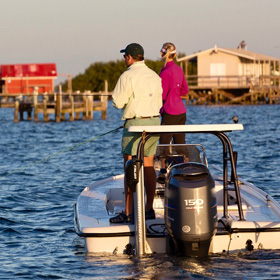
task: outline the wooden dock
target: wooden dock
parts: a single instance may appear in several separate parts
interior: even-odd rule
[[[186,77],[190,92],[185,98],[188,105],[231,105],[235,104],[240,105],[250,105],[273,104],[279,104],[280,94],[280,76],[274,76],[262,75],[254,79],[249,76],[204,76],[190,75]]]
[[[42,95],[39,96],[35,90],[33,95],[27,95],[16,98],[14,108],[14,122],[16,122],[24,120],[24,114],[27,113],[27,120],[32,120],[32,115],[35,122],[39,122],[39,114],[43,114],[43,121],[47,122],[51,120],[51,116],[52,114],[55,122],[66,121],[66,115],[69,115],[68,121],[73,121],[81,119],[84,120],[93,120],[93,111],[101,111],[101,118],[106,120],[107,114],[107,106],[109,94],[107,92],[93,93],[89,91],[82,93],[75,93],[71,94],[62,92],[58,93]]]
[[[37,122],[40,120],[47,122],[51,120],[58,122],[67,120],[71,121],[80,120],[93,120],[93,111],[100,111],[102,120],[107,118],[107,112],[108,100],[113,94],[107,91],[108,87],[105,81],[105,88],[104,92],[95,93],[88,91],[81,93],[63,93],[60,86],[59,92],[51,94],[50,93],[38,95],[38,91],[34,90],[33,94],[0,94],[0,108],[9,108],[14,107],[14,122],[22,121],[27,113],[27,120],[33,120]],[[181,98],[186,99],[186,105],[253,105],[276,104],[280,104],[280,94],[279,81],[270,86],[260,85],[247,88],[232,89],[228,88],[200,88],[189,86],[190,91],[188,95]],[[41,113],[44,117],[38,118]]]
[[[275,104],[279,104],[280,100],[280,91],[279,87],[268,87],[262,86],[264,87],[253,87],[246,89],[239,90],[235,89],[232,90],[220,88],[216,88],[195,90],[190,87],[190,91],[188,95],[182,98],[186,99],[186,104],[189,105],[254,105]]]
[[[67,120],[72,121],[81,119],[84,120],[93,120],[93,111],[100,111],[102,120],[107,118],[107,112],[108,100],[111,94],[108,90],[108,85],[106,80],[105,83],[105,88],[104,92],[94,92],[86,91],[82,93],[78,92],[72,93],[63,93],[60,84],[58,93],[53,93],[39,94],[37,89],[35,86],[33,93],[27,94],[0,94],[0,108],[14,108],[14,122],[23,121],[26,114],[27,114],[27,120],[33,120],[36,122],[43,119],[44,123],[52,120],[58,122]],[[41,113],[44,118],[38,118]],[[65,118],[67,114],[69,117]]]

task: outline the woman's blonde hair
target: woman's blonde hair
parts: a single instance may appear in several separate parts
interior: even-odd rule
[[[163,56],[162,57],[165,63],[166,66],[167,60],[168,59],[174,59],[176,56],[176,48],[174,44],[170,42],[166,42],[168,43],[164,43],[162,47],[161,51],[163,54]]]

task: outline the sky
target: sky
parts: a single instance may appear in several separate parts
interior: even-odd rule
[[[145,51],[145,58],[154,60],[159,59],[161,46],[166,42],[171,42],[176,45],[177,51],[189,55],[197,51],[215,47],[236,48],[243,39],[247,44],[248,50],[270,56],[280,58],[280,38],[279,34],[280,20],[280,0],[274,0],[113,0],[0,0],[1,13],[0,20],[0,64],[49,63],[56,63],[58,74],[70,74],[74,76],[84,72],[92,63],[114,61],[123,58],[119,51],[124,48],[130,43],[136,42],[142,45]],[[66,79],[61,77],[56,83],[60,82]]]

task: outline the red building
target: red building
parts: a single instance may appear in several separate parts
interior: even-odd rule
[[[1,65],[1,77],[0,81],[1,87],[0,92],[7,94],[28,94],[33,93],[35,87],[39,87],[38,88],[39,95],[46,92],[49,93],[54,92],[54,81],[57,77],[56,64],[52,63],[47,64],[21,64],[5,65]]]

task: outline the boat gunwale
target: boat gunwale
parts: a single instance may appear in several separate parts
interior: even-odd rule
[[[86,187],[85,187],[83,191],[86,190],[93,188],[105,183],[114,180],[112,181],[117,180],[118,180],[124,177],[124,174],[117,174],[119,175],[114,175],[103,179],[98,181],[94,182],[88,186]]]
[[[278,202],[273,197],[263,190],[252,183],[245,180],[239,178],[239,181],[243,183],[241,184],[239,184],[241,192],[248,191],[245,189],[249,187],[253,193],[257,192],[259,196],[268,202],[268,201],[272,202],[274,208],[275,207],[280,213],[280,206]],[[244,196],[243,197],[244,199]]]

